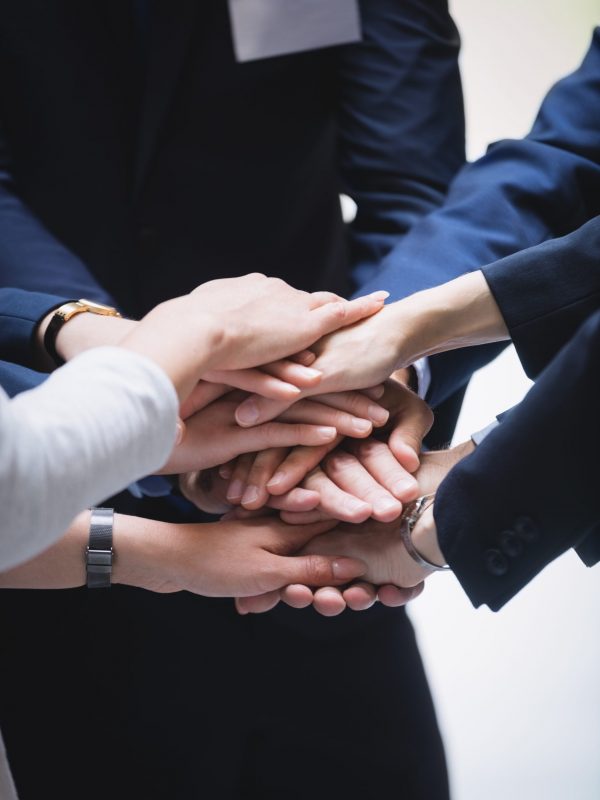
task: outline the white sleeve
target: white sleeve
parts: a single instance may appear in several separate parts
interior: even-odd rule
[[[177,394],[167,375],[149,359],[118,347],[101,347],[85,352],[52,374],[44,384],[11,400],[0,390],[0,569],[7,569],[29,559],[49,546],[61,536],[77,513],[125,488],[128,484],[160,468],[167,460],[175,441],[178,406]]]

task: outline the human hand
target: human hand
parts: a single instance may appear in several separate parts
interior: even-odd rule
[[[243,456],[234,464],[223,465],[221,474],[231,480],[230,500],[252,510],[259,508],[268,503],[271,490],[273,495],[285,495],[303,479],[341,439],[341,435],[333,443],[316,447],[278,448],[259,452],[253,456]],[[382,427],[389,418],[389,410],[375,403],[373,399],[381,396],[384,391],[384,386],[372,388],[368,394],[351,392],[320,396],[311,400],[300,401],[283,414],[280,419],[293,419],[298,421],[315,422],[334,426],[339,434],[361,439],[369,435],[373,427]],[[274,489],[281,481],[283,489]]]
[[[215,360],[216,368],[229,370],[244,369],[271,362],[299,353],[330,332],[352,324],[381,310],[388,292],[377,292],[369,296],[349,301],[329,292],[308,293],[293,288],[280,279],[254,273],[243,277],[210,281],[199,286],[189,295],[190,305],[195,314],[203,314],[214,320],[219,333],[218,356]]]
[[[182,473],[212,467],[229,461],[242,453],[251,452],[270,447],[291,447],[298,444],[317,445],[330,442],[336,437],[337,431],[333,426],[307,424],[297,421],[298,417],[291,409],[282,419],[251,428],[240,428],[235,421],[235,410],[240,398],[240,393],[231,391],[186,418],[181,440],[173,451],[167,463],[160,472],[164,474]]]
[[[335,393],[363,389],[381,384],[396,370],[399,357],[399,338],[393,310],[396,304],[383,308],[378,314],[323,338],[310,348],[318,356],[311,366],[322,373],[322,379],[314,386],[304,388],[300,396],[305,397],[326,393]],[[289,401],[268,399],[257,396],[251,396],[241,404],[236,416],[240,425],[254,425],[278,416],[289,406]]]
[[[121,560],[114,573],[115,581],[157,592],[188,591],[210,597],[239,597],[276,592],[284,585],[299,581],[313,586],[342,584],[361,575],[365,565],[354,559],[307,555],[291,557],[312,539],[330,528],[332,523],[290,527],[273,517],[240,521],[181,525],[144,520],[115,515],[115,542],[128,538],[126,552],[133,555]],[[131,536],[137,537],[137,547],[132,546]]]
[[[193,471],[179,475],[179,484],[182,494],[191,502],[199,508],[207,513],[233,516],[234,509],[236,518],[242,518],[241,513],[236,510],[228,495],[229,489],[229,481],[221,477],[217,468]],[[312,510],[319,504],[319,494],[300,488],[296,488],[290,492],[286,498],[286,505],[299,512]],[[244,511],[248,517],[267,514],[265,510]],[[270,502],[272,508],[277,508],[278,498],[273,498]]]
[[[314,341],[344,325],[349,325],[381,309],[387,293],[379,293],[349,302],[325,291],[311,294],[294,289],[278,279],[253,274],[239,278],[210,281],[188,295],[164,302],[155,307],[139,323],[113,318],[108,322],[97,315],[80,314],[85,320],[74,319],[63,326],[56,343],[59,353],[69,358],[88,347],[100,344],[118,344],[153,359],[172,379],[181,401],[185,399],[204,372],[215,369],[238,370],[255,367],[302,353]],[[281,379],[274,374],[248,384],[269,393],[276,381],[287,385],[288,397],[291,390],[289,380],[301,375],[301,382],[315,385],[319,372],[291,360],[271,371],[283,373]],[[48,314],[39,327],[37,339],[41,343],[52,314]]]
[[[382,382],[394,371],[407,366],[422,357],[452,349],[508,339],[510,334],[482,271],[475,271],[436,287],[416,293],[386,306],[380,313],[353,326],[330,334],[312,348],[318,356],[312,367],[321,371],[323,376],[317,387],[303,389],[302,397],[316,393],[355,390]],[[283,402],[252,396],[243,403],[238,411],[238,421],[242,424],[258,424],[281,413]]]
[[[388,606],[404,605],[422,592],[422,581],[432,572],[418,565],[407,553],[399,537],[397,523],[382,525],[369,521],[359,526],[341,526],[314,543],[314,551],[321,552],[320,548],[338,545],[342,553],[356,556],[359,551],[368,567],[362,580],[344,589],[325,587],[313,592],[308,586],[289,586],[281,591],[280,598],[293,607],[302,608],[312,604],[318,612],[326,616],[339,615],[346,607],[356,610],[366,610],[377,600]],[[416,475],[421,494],[433,494],[453,466],[473,451],[474,445],[470,440],[448,450],[424,453],[421,458],[421,465]],[[413,529],[412,540],[418,551],[431,563],[444,564],[444,558],[438,543],[432,504],[424,512]],[[240,613],[260,613],[271,608],[276,604],[273,597],[259,597],[240,599],[236,604]],[[334,535],[342,535],[347,531],[348,550],[335,540]],[[364,542],[360,537],[361,531],[367,534]]]
[[[379,435],[387,435],[387,441],[371,438],[359,441],[346,440],[329,455],[334,443],[317,448],[297,448],[277,466],[276,475],[264,484],[269,494],[285,499],[286,493],[301,481],[303,488],[319,492],[321,499],[319,507],[309,514],[296,518],[283,501],[283,518],[290,522],[306,522],[326,518],[334,518],[349,522],[360,522],[370,516],[381,521],[390,521],[401,514],[402,504],[414,500],[419,492],[417,481],[412,474],[418,467],[422,439],[431,427],[433,415],[428,406],[402,382],[392,379],[386,383],[385,394],[378,402],[390,412],[389,422]],[[319,468],[317,458],[324,461]]]

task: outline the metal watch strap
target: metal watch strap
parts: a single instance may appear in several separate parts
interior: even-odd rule
[[[113,556],[113,550],[112,546],[113,532],[114,509],[102,508],[91,508],[89,541],[86,553],[87,588],[109,588],[111,584],[111,576]]]
[[[403,543],[411,558],[422,567],[436,571],[449,571],[450,567],[447,565],[441,566],[433,563],[423,557],[416,548],[412,540],[412,532],[421,515],[433,502],[434,494],[420,496],[414,503],[409,506],[401,519],[400,534]]]

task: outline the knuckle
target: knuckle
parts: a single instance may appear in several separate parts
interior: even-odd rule
[[[347,310],[346,303],[337,300],[329,304],[329,310],[332,317],[336,322],[341,323],[344,321],[347,315]]]
[[[333,572],[329,560],[322,556],[314,555],[308,555],[306,563],[306,569],[308,581],[315,585],[325,585],[333,581]]]
[[[375,440],[370,439],[368,440],[357,441],[354,447],[359,458],[364,459],[368,459],[377,455],[382,450],[382,443]]]
[[[366,400],[363,396],[355,392],[351,392],[346,394],[345,400],[347,409],[359,416],[365,411],[370,401]]]
[[[339,475],[348,471],[352,467],[353,461],[346,454],[336,453],[327,458],[324,465],[328,474],[335,475]]]
[[[273,447],[277,443],[281,433],[280,424],[275,422],[268,422],[262,425],[262,432],[265,442]]]
[[[277,585],[279,574],[272,564],[261,564],[255,568],[254,574],[255,578],[255,584],[259,589],[260,594],[261,594],[271,591]]]

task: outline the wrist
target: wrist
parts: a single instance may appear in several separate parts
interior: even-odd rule
[[[114,316],[105,316],[88,312],[83,312],[74,316],[63,324],[56,337],[55,343],[57,352],[62,359],[68,361],[80,353],[95,346],[119,344],[124,337],[133,330],[137,323],[135,321]],[[38,326],[35,339],[38,362],[51,369],[56,366],[46,351],[44,344],[44,336],[55,311],[55,309],[43,318]]]
[[[112,575],[112,583],[127,585],[152,591],[173,591],[173,581],[175,572],[172,562],[177,550],[177,525],[128,515],[114,514],[113,540],[115,552]]]
[[[222,326],[216,322],[212,315],[198,314],[187,295],[160,304],[150,311],[120,343],[124,347],[149,358],[162,368],[172,382],[182,402],[186,398],[200,379],[203,373],[220,365],[221,347],[224,336]]]
[[[403,333],[398,366],[404,366],[418,359],[449,350],[508,339],[509,334],[502,316],[482,272],[476,271],[462,276],[447,283],[414,294],[398,302],[396,312],[399,328]]]
[[[419,554],[430,563],[440,567],[445,566],[447,562],[439,546],[432,504],[424,512],[417,522],[412,532],[412,541]]]

